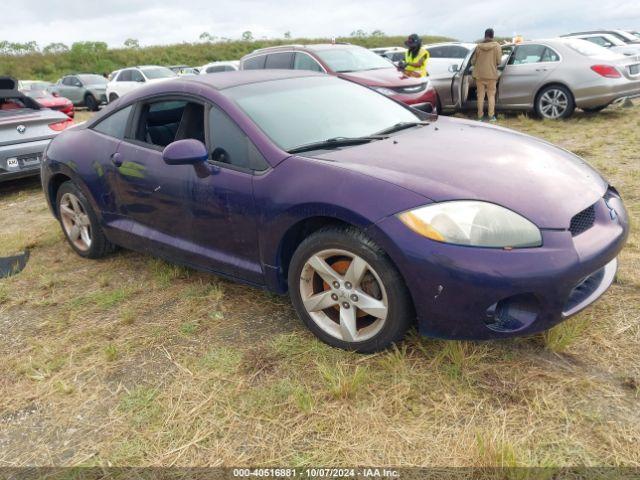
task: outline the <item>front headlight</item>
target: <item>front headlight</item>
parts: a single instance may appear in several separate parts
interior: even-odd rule
[[[373,87],[374,89],[375,90],[380,93],[387,96],[391,96],[396,94],[396,92],[388,88],[382,87]]]
[[[542,239],[540,231],[536,225],[520,215],[503,207],[490,203],[478,201],[450,201],[448,202],[436,203],[398,214],[398,218],[408,227],[415,232],[432,240],[447,243],[480,247],[509,248],[538,247],[542,245]]]

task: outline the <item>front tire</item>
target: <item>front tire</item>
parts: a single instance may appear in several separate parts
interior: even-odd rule
[[[99,109],[99,105],[95,97],[91,94],[87,94],[85,97],[85,101],[84,102],[86,107],[91,111],[96,111]]]
[[[366,353],[379,351],[402,339],[414,319],[413,306],[403,279],[386,254],[373,242],[360,231],[350,228],[332,228],[321,229],[303,241],[293,255],[288,274],[288,281],[291,300],[299,317],[316,336],[329,345],[343,349]]]
[[[575,109],[575,103],[571,91],[567,88],[561,85],[551,85],[542,89],[536,97],[535,108],[536,113],[540,118],[555,120],[565,119],[571,116]]]
[[[59,187],[56,198],[56,207],[60,224],[69,244],[77,254],[83,257],[94,259],[104,257],[115,249],[114,245],[108,241],[90,204],[79,188],[72,181],[66,181]]]

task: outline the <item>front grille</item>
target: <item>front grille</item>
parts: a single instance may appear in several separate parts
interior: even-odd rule
[[[427,82],[421,84],[412,86],[404,87],[391,87],[392,90],[399,93],[404,94],[413,94],[421,92],[425,90],[427,85]]]
[[[572,236],[576,236],[584,232],[592,227],[595,221],[595,205],[592,205],[575,215],[571,220],[569,230],[571,232]]]

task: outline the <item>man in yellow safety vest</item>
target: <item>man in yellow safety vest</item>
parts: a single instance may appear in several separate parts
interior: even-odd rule
[[[408,76],[419,78],[427,76],[427,65],[429,58],[429,52],[422,47],[422,39],[416,34],[411,34],[404,43],[407,48],[405,55],[405,59],[403,67],[403,72]]]

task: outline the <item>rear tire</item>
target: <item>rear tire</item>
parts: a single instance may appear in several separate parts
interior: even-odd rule
[[[85,106],[91,111],[96,111],[99,109],[99,105],[95,97],[91,94],[87,94],[85,97],[84,102]]]
[[[71,181],[66,181],[59,187],[56,197],[56,209],[61,226],[67,240],[74,251],[82,257],[94,259],[101,258],[114,251],[116,247],[106,237],[90,204],[80,189]]]
[[[549,85],[541,90],[536,97],[535,106],[535,112],[541,118],[555,120],[565,119],[571,116],[575,109],[575,104],[573,96],[569,89],[561,85]]]
[[[293,255],[288,272],[288,281],[291,300],[300,318],[317,337],[331,346],[363,353],[369,353],[381,350],[402,339],[415,318],[411,299],[402,277],[386,254],[372,241],[361,232],[353,228],[328,227],[315,233],[303,241]]]

